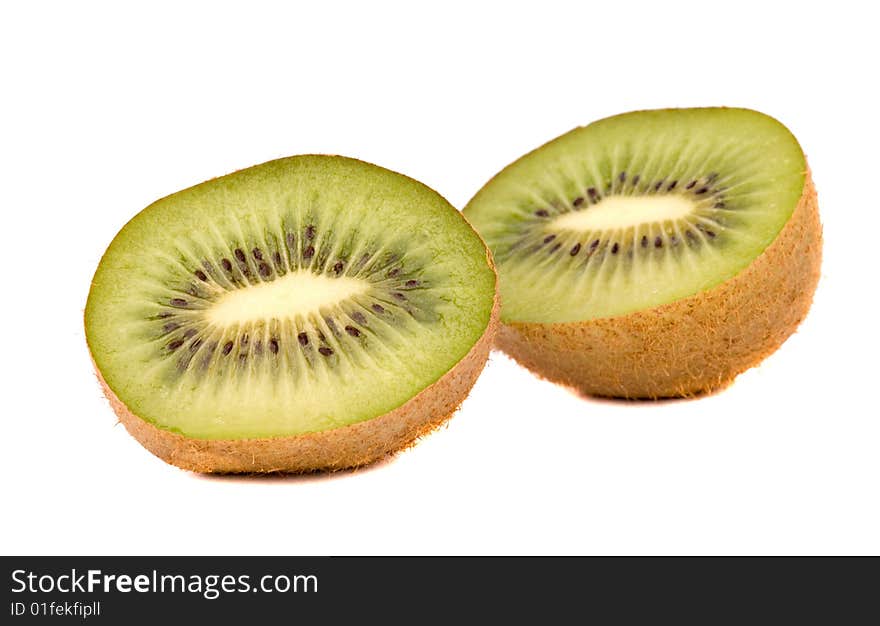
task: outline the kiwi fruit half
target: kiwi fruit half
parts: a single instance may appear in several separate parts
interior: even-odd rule
[[[496,341],[501,349],[542,377],[574,387],[586,394],[630,398],[684,397],[718,389],[772,352],[792,333],[808,311],[819,276],[822,237],[816,197],[803,152],[793,135],[775,119],[751,110],[725,108],[638,111],[608,118],[569,132],[515,161],[484,186],[463,211],[489,244],[498,267],[502,325]]]
[[[146,448],[171,464],[201,472],[296,472],[348,468],[369,463],[407,445],[448,418],[465,397],[486,361],[496,326],[496,277],[489,250],[459,212],[430,188],[404,176],[364,162],[337,156],[298,156],[273,161],[209,181],[157,201],[136,215],[114,238],[95,272],[85,311],[86,338],[101,384],[123,424]]]

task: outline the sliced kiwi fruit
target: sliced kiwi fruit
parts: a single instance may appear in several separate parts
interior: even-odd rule
[[[333,156],[297,156],[266,163],[197,185],[157,201],[135,216],[114,238],[96,270],[85,311],[86,338],[101,384],[123,424],[147,449],[172,464],[200,472],[296,472],[347,468],[367,464],[407,445],[448,418],[468,392],[487,359],[496,323],[496,274],[486,246],[458,211],[432,190],[405,176],[357,160]]]
[[[639,111],[604,119],[561,136],[510,164],[481,189],[463,211],[491,247],[498,268],[502,326],[496,343],[510,356],[543,377],[594,395],[631,398],[684,397],[721,388],[776,349],[806,316],[818,280],[822,238],[816,196],[802,149],[790,132],[775,119],[751,110],[724,108]]]

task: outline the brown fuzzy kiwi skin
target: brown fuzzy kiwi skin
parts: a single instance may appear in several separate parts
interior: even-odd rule
[[[412,445],[421,437],[436,429],[451,417],[468,394],[486,363],[497,331],[499,311],[496,274],[495,296],[489,321],[483,335],[460,361],[437,381],[393,411],[366,421],[330,430],[291,436],[228,440],[213,440],[192,438],[157,427],[131,412],[109,387],[93,360],[99,382],[114,411],[129,433],[154,455],[182,469],[203,473],[232,474],[299,473],[352,469],[373,463]],[[487,248],[487,263],[494,272],[496,267]]]
[[[712,392],[728,385],[737,375],[762,361],[792,334],[808,312],[819,279],[822,250],[822,231],[815,188],[807,169],[803,193],[790,219],[767,249],[741,272],[712,289],[668,304],[622,316],[553,324],[502,322],[496,345],[512,358],[541,377],[568,386],[585,395],[635,399],[686,397]]]

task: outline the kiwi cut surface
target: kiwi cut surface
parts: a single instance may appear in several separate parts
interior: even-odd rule
[[[424,185],[383,168],[340,156],[300,156],[274,161],[215,179],[159,200],[134,217],[114,238],[95,273],[85,312],[86,337],[99,377],[124,425],[149,449],[172,464],[200,471],[246,472],[336,469],[365,464],[409,443],[447,418],[464,398],[486,360],[495,325],[495,272],[485,245],[456,209]]]
[[[819,275],[821,235],[816,198],[803,152],[793,135],[774,118],[746,109],[711,108],[640,111],[604,119],[563,135],[509,165],[478,192],[463,211],[492,248],[498,266],[503,325],[497,344],[514,358],[549,379],[571,385],[588,394],[634,398],[691,395],[718,388],[777,348],[806,316]]]

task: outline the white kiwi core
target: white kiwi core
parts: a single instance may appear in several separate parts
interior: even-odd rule
[[[638,225],[677,220],[693,213],[697,206],[693,200],[683,195],[673,194],[654,196],[630,196],[614,195],[605,197],[597,203],[585,209],[565,213],[554,220],[553,226],[559,229],[578,232],[624,229]]]
[[[349,277],[331,277],[316,274],[308,270],[298,270],[270,282],[265,282],[245,288],[226,292],[211,307],[206,313],[208,321],[219,326],[224,326],[267,319],[292,319],[298,315],[306,316],[325,307],[332,306],[346,299],[366,292],[370,286],[367,281]]]

